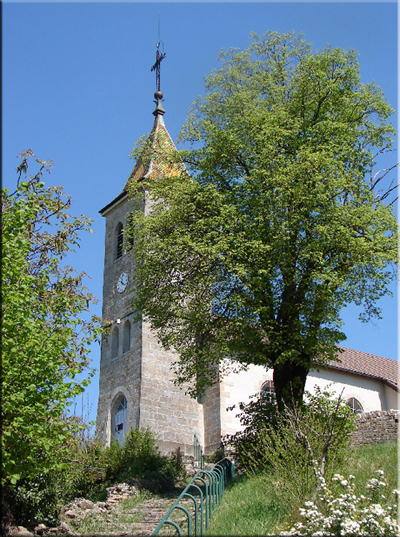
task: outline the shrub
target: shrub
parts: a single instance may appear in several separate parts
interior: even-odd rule
[[[34,523],[42,522],[51,524],[56,522],[60,507],[77,497],[84,497],[93,501],[100,501],[106,499],[106,488],[116,483],[136,479],[141,481],[143,487],[155,492],[162,492],[172,489],[177,481],[186,473],[180,457],[168,457],[160,455],[154,435],[149,429],[131,429],[125,437],[124,447],[116,440],[112,441],[110,447],[106,447],[96,439],[77,437],[69,443],[62,468],[30,478],[19,480],[15,486],[5,487],[4,500],[13,520],[22,524],[30,521]]]
[[[3,500],[10,518],[17,523],[23,523],[29,525],[33,525],[39,522],[43,522],[51,525],[57,523],[59,508],[56,495],[54,493],[54,488],[50,474],[39,474],[33,478],[24,478],[18,481],[17,486],[6,485],[3,490]]]
[[[238,470],[248,470],[249,454],[255,455],[258,451],[257,445],[260,432],[267,428],[276,427],[277,409],[276,405],[266,398],[261,396],[246,403],[239,403],[239,407],[240,413],[235,416],[240,418],[241,426],[244,428],[233,435],[226,435],[223,442],[225,446],[233,448],[235,463]],[[227,409],[231,411],[236,409],[235,405]]]
[[[224,446],[222,445],[219,447],[214,451],[206,455],[206,462],[208,463],[215,464],[222,460],[225,457]]]
[[[332,475],[348,455],[350,448],[350,436],[355,427],[354,416],[341,396],[335,398],[329,391],[321,391],[317,386],[315,394],[306,393],[306,402],[299,406],[286,406],[281,413],[273,403],[261,399],[244,408],[248,412],[241,417],[241,421],[247,425],[244,431],[233,436],[230,440],[234,446],[236,455],[243,470],[248,473],[272,470],[277,477],[277,491],[284,500],[300,502],[311,495],[315,495],[319,485],[319,475]]]
[[[173,488],[176,481],[185,475],[185,470],[181,460],[178,456],[172,457],[163,456],[159,452],[154,435],[150,429],[131,429],[125,437],[125,444],[123,448],[118,441],[113,441],[107,453],[107,480],[118,481],[128,480],[133,477],[142,480],[144,486],[155,492],[164,492]]]

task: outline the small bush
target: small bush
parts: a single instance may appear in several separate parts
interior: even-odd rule
[[[58,518],[59,508],[56,495],[54,493],[54,487],[50,474],[40,474],[32,478],[25,478],[20,480],[15,487],[5,486],[3,490],[3,499],[10,517],[15,522],[31,526],[41,522],[51,525],[56,524]]]
[[[180,457],[165,457],[159,453],[154,435],[149,429],[131,429],[125,437],[124,447],[115,439],[107,449],[99,440],[88,438],[77,438],[69,444],[63,466],[47,474],[40,474],[35,477],[18,481],[15,486],[5,486],[4,497],[5,503],[13,521],[21,524],[30,523],[42,523],[52,524],[56,523],[61,506],[78,497],[84,497],[93,501],[102,501],[106,499],[106,489],[115,483],[128,481],[132,479],[139,480],[143,487],[155,492],[164,492],[174,488],[175,482],[183,477],[185,470]]]
[[[222,445],[214,451],[206,455],[206,462],[213,464],[215,464],[222,460],[224,457],[224,446]]]
[[[235,455],[242,469],[248,473],[272,471],[277,478],[276,490],[281,499],[289,503],[294,501],[300,502],[317,492],[319,475],[332,475],[349,455],[351,434],[355,427],[354,416],[345,401],[332,395],[328,390],[323,392],[316,388],[315,394],[306,393],[306,402],[299,406],[293,405],[280,412],[273,403],[261,399],[243,408],[246,412],[241,419],[247,426],[245,430],[231,437],[230,441],[235,449]]]

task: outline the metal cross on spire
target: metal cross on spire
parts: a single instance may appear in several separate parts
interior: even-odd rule
[[[160,53],[159,49],[160,45],[160,41],[157,45],[156,57],[156,61],[154,65],[152,66],[151,71],[157,70],[156,71],[156,83],[157,91],[160,92],[160,67],[161,61],[165,58],[166,54],[167,53]]]
[[[154,95],[155,99],[156,107],[155,111],[153,113],[156,117],[161,115],[162,116],[165,112],[162,105],[163,95],[160,89],[160,67],[161,61],[165,58],[166,54],[164,52],[160,53],[159,46],[160,48],[160,40],[157,45],[156,58],[156,63],[152,66],[151,71],[156,70],[156,83],[157,87],[156,91]]]

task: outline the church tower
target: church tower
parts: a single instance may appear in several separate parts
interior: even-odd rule
[[[111,322],[111,333],[102,341],[101,352],[99,398],[97,416],[96,436],[108,444],[115,437],[123,444],[125,435],[132,427],[151,428],[157,438],[160,450],[165,453],[173,452],[178,446],[187,454],[193,453],[193,434],[197,435],[202,445],[214,449],[220,445],[220,432],[218,395],[214,392],[212,401],[199,402],[185,395],[184,391],[173,384],[174,375],[170,367],[176,356],[162,348],[147,323],[143,321],[135,323],[132,307],[132,275],[135,269],[134,242],[127,244],[124,233],[132,210],[126,185],[122,192],[100,211],[106,222],[102,318]],[[165,55],[157,50],[156,62],[152,68],[157,74],[156,108],[153,113],[155,119],[149,138],[150,143],[159,145],[165,153],[175,146],[164,124],[163,94],[160,90],[160,64]],[[140,180],[146,177],[157,179],[165,172],[165,162],[161,154],[149,160],[139,158],[127,182]],[[146,199],[143,211],[149,211],[149,203]],[[204,419],[206,410],[208,418]]]

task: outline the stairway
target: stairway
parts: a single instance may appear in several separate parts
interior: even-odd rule
[[[145,503],[138,505],[133,511],[133,513],[137,512],[142,514],[142,521],[130,524],[129,527],[130,532],[129,535],[142,536],[150,536],[175,502],[176,498],[164,498],[160,499],[152,499]],[[186,528],[187,520],[187,516],[182,510],[175,510],[171,518],[182,527]],[[192,524],[194,524],[194,516],[195,510],[193,502],[189,499],[179,502],[192,514]],[[177,534],[177,530],[172,525],[164,525],[159,535],[166,535]]]

